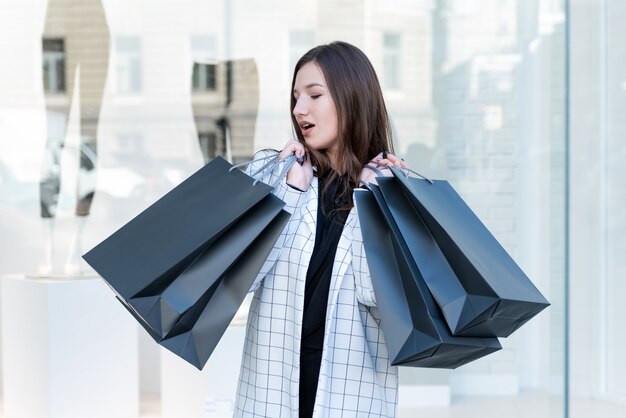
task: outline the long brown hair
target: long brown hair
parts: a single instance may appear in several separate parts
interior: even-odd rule
[[[335,176],[340,175],[339,196],[347,204],[338,210],[348,210],[353,207],[352,192],[359,184],[360,174],[364,165],[378,154],[385,151],[393,152],[390,124],[379,80],[371,63],[365,54],[358,48],[346,42],[337,41],[327,44],[318,46],[305,53],[299,60],[294,69],[291,92],[295,86],[296,76],[301,67],[310,62],[314,62],[322,71],[332,98],[335,104],[338,121],[338,145],[336,167],[336,172],[332,172],[321,193],[325,193]],[[293,127],[299,142],[305,145],[311,158],[311,163],[317,167],[317,177],[324,177],[331,169],[329,157],[323,152],[307,147],[293,111],[297,101],[292,93],[290,109]]]

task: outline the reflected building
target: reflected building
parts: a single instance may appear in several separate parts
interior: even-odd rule
[[[43,82],[48,123],[47,151],[44,158],[44,172],[41,185],[41,213],[43,218],[54,217],[58,196],[53,195],[60,192],[62,180],[78,182],[74,188],[77,193],[76,216],[88,216],[94,193],[82,184],[88,175],[81,175],[80,170],[77,176],[69,177],[61,170],[61,150],[67,146],[74,145],[77,149],[88,148],[92,151],[75,152],[80,169],[87,172],[94,170],[94,163],[87,155],[95,153],[97,148],[98,123],[107,75],[109,55],[109,32],[103,7],[100,0],[49,0],[47,7],[42,42]],[[66,144],[70,110],[74,100],[78,100],[79,118],[76,144]]]
[[[98,124],[108,70],[110,35],[103,6],[100,0],[49,0],[47,7],[43,33],[42,46],[43,81],[47,111],[64,116],[62,121],[51,121],[50,140],[60,142],[64,140],[56,135],[64,130],[55,129],[55,123],[67,122],[74,90],[79,90],[81,122],[80,136],[85,145],[96,149]],[[75,84],[75,72],[79,70],[78,84]]]
[[[170,8],[155,6],[149,15],[139,13],[132,7],[111,6],[115,29],[112,34],[112,62],[106,97],[110,100],[105,118],[110,117],[102,134],[108,138],[104,158],[136,153],[165,163],[188,159],[198,150],[205,162],[217,154],[239,162],[252,156],[253,151],[265,147],[279,148],[292,136],[288,107],[293,66],[298,58],[315,45],[343,38],[366,50],[379,74],[390,112],[398,153],[405,154],[412,144],[422,143],[431,149],[434,145],[431,62],[432,44],[432,6],[429,2],[406,5],[402,17],[398,19],[398,2],[386,3],[350,0],[338,7],[332,2],[312,3],[303,7],[280,1],[288,12],[277,15],[274,9],[243,1],[223,2],[197,2],[173,12],[175,20],[166,33],[153,33],[149,25],[172,14]],[[183,124],[178,132],[171,132],[168,140],[155,140],[165,133],[156,127],[167,123]],[[189,115],[193,120],[197,144],[180,143],[179,137],[189,135]],[[188,99],[192,104],[192,114],[188,115],[183,109]],[[256,31],[265,35],[256,39],[249,36]],[[268,21],[275,22],[274,28],[265,27]],[[152,119],[150,125],[146,126],[147,117]],[[187,92],[181,87],[186,80]]]
[[[65,201],[63,195],[67,196],[76,218],[68,248],[61,247],[65,257],[64,273],[78,273],[82,271],[80,257],[82,250],[80,243],[84,219],[79,219],[89,214],[95,190],[96,169],[95,156],[97,151],[98,125],[107,75],[109,55],[109,32],[101,0],[50,0],[47,5],[42,41],[42,68],[47,120],[47,136],[40,183],[40,201],[41,215],[44,220],[44,248],[38,268],[40,274],[49,274],[56,271],[53,253],[60,248],[54,248],[55,227],[52,219]],[[75,128],[70,127],[72,108],[74,112]]]
[[[202,164],[219,155],[236,162],[252,158],[259,97],[259,79],[255,58],[224,59],[223,37],[219,30],[206,32],[206,24],[196,12],[212,13],[211,4],[197,2],[198,9],[180,9],[193,23],[182,21],[167,33],[154,34],[149,26],[158,20],[170,17],[169,7],[155,7],[153,15],[145,15],[132,8],[120,11],[113,2],[104,2],[113,28],[109,35],[105,11],[99,1],[81,2],[77,8],[72,1],[54,0],[48,5],[43,41],[43,79],[48,117],[48,144],[41,190],[42,200],[42,216],[52,217],[62,194],[62,172],[61,152],[66,141],[68,120],[74,90],[80,91],[77,101],[80,105],[79,150],[81,165],[77,181],[83,181],[76,188],[79,192],[77,210],[78,215],[87,215],[94,191],[97,220],[117,225],[168,191]],[[93,241],[106,236],[103,231],[96,236]],[[109,55],[109,38],[112,47]]]
[[[259,98],[259,82],[255,59],[246,59],[223,61],[214,64],[194,61],[193,65],[192,84],[192,101],[193,115],[197,130],[200,149],[205,162],[209,161],[219,155],[234,163],[251,160],[254,152],[253,145]]]

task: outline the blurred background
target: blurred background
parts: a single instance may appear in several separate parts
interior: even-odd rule
[[[256,149],[279,148],[293,136],[289,114],[290,85],[295,61],[311,47],[339,39],[355,44],[369,56],[381,81],[391,119],[396,153],[424,175],[449,180],[553,305],[502,343],[502,351],[453,371],[400,368],[400,417],[626,417],[626,303],[626,258],[626,47],[626,0],[320,0],[316,1],[184,0],[173,2],[138,0],[3,0],[0,4],[0,236],[2,390],[4,417],[229,417],[239,367],[245,310],[233,323],[202,373],[158,347],[119,305],[111,292],[79,257],[217,155],[236,163],[251,159]]]

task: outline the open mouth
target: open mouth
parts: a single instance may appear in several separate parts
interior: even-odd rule
[[[314,124],[306,122],[300,125],[301,129],[303,135],[305,135],[311,132],[311,131],[315,126],[315,124]]]

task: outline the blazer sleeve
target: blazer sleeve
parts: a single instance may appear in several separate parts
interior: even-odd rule
[[[285,202],[284,210],[293,215],[305,200],[307,192],[303,192],[288,185],[285,176],[275,187],[272,193]],[[255,292],[262,284],[263,280],[272,270],[279,259],[288,235],[289,221],[281,233],[259,273],[255,279],[249,292]],[[280,162],[270,170],[264,172],[255,176],[256,179],[272,186],[279,177],[285,167],[285,162]],[[251,175],[263,167],[267,161],[260,161],[249,165],[246,170],[246,174]],[[266,150],[258,152],[255,156],[255,159],[278,154],[278,152],[271,150]]]
[[[369,268],[363,244],[363,239],[358,216],[358,213],[355,213],[355,225],[353,230],[352,249],[352,268],[354,276],[357,301],[362,304],[371,307],[377,306],[375,293],[373,287]],[[355,205],[354,211],[357,210]]]

